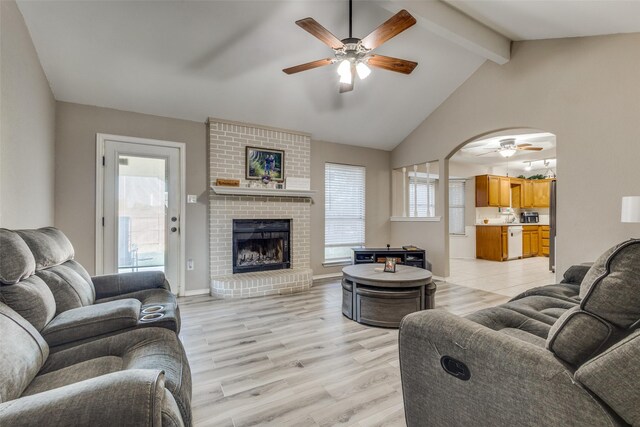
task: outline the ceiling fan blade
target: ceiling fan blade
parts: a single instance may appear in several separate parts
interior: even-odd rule
[[[364,38],[362,40],[362,45],[368,49],[374,49],[378,47],[388,40],[392,38],[415,24],[416,20],[410,13],[403,9],[378,27],[372,32]]]
[[[371,55],[368,59],[368,65],[375,67],[405,74],[410,74],[415,68],[418,64],[415,62],[391,57],[378,55]]]
[[[520,143],[522,144],[518,144],[517,147],[528,147],[533,145],[529,143]]]
[[[351,82],[349,83],[343,83],[341,82],[339,86],[339,93],[343,93],[351,91],[355,88],[354,87],[356,72],[355,64],[351,64]]]
[[[541,147],[521,147],[523,148],[517,147],[518,150],[535,151],[540,151],[544,149]]]
[[[495,153],[499,152],[499,150],[494,150],[492,151],[480,154],[475,155],[477,156],[483,156],[488,154]]]
[[[292,74],[312,69],[328,65],[333,63],[333,60],[329,58],[313,61],[308,63],[302,64],[284,69],[282,70],[287,74]]]
[[[339,39],[311,17],[309,17],[296,21],[297,25],[317,38],[325,44],[333,49],[339,49],[345,45]]]

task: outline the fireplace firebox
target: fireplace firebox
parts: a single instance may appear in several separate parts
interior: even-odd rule
[[[290,268],[290,219],[260,219],[258,220],[233,220],[233,273],[239,273],[274,270]]]

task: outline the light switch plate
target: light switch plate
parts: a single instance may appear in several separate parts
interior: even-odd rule
[[[197,195],[187,195],[187,203],[188,203],[192,204],[197,203]]]
[[[194,270],[194,263],[193,259],[188,259],[187,262],[187,270]]]

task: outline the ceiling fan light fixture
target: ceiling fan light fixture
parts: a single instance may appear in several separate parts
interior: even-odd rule
[[[508,158],[512,156],[516,153],[517,150],[513,148],[508,148],[499,151],[500,155],[505,158]]]
[[[346,72],[341,74],[340,75],[340,80],[339,78],[340,83],[347,84],[351,84],[353,81],[353,76],[349,67]]]
[[[337,69],[337,73],[341,76],[341,78],[346,75],[350,76],[351,72],[350,67],[351,69],[351,65],[349,61],[345,59],[341,61]]]
[[[363,62],[358,62],[356,66],[356,70],[359,77],[362,80],[366,79],[370,74],[371,73],[371,69]]]

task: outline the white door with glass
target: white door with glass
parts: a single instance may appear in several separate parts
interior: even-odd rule
[[[181,234],[182,213],[181,148],[170,143],[155,144],[150,140],[123,138],[102,138],[103,159],[102,218],[102,252],[102,260],[97,260],[99,271],[102,263],[102,274],[160,270],[164,272],[174,293],[178,293],[182,285],[181,258],[182,241]]]

